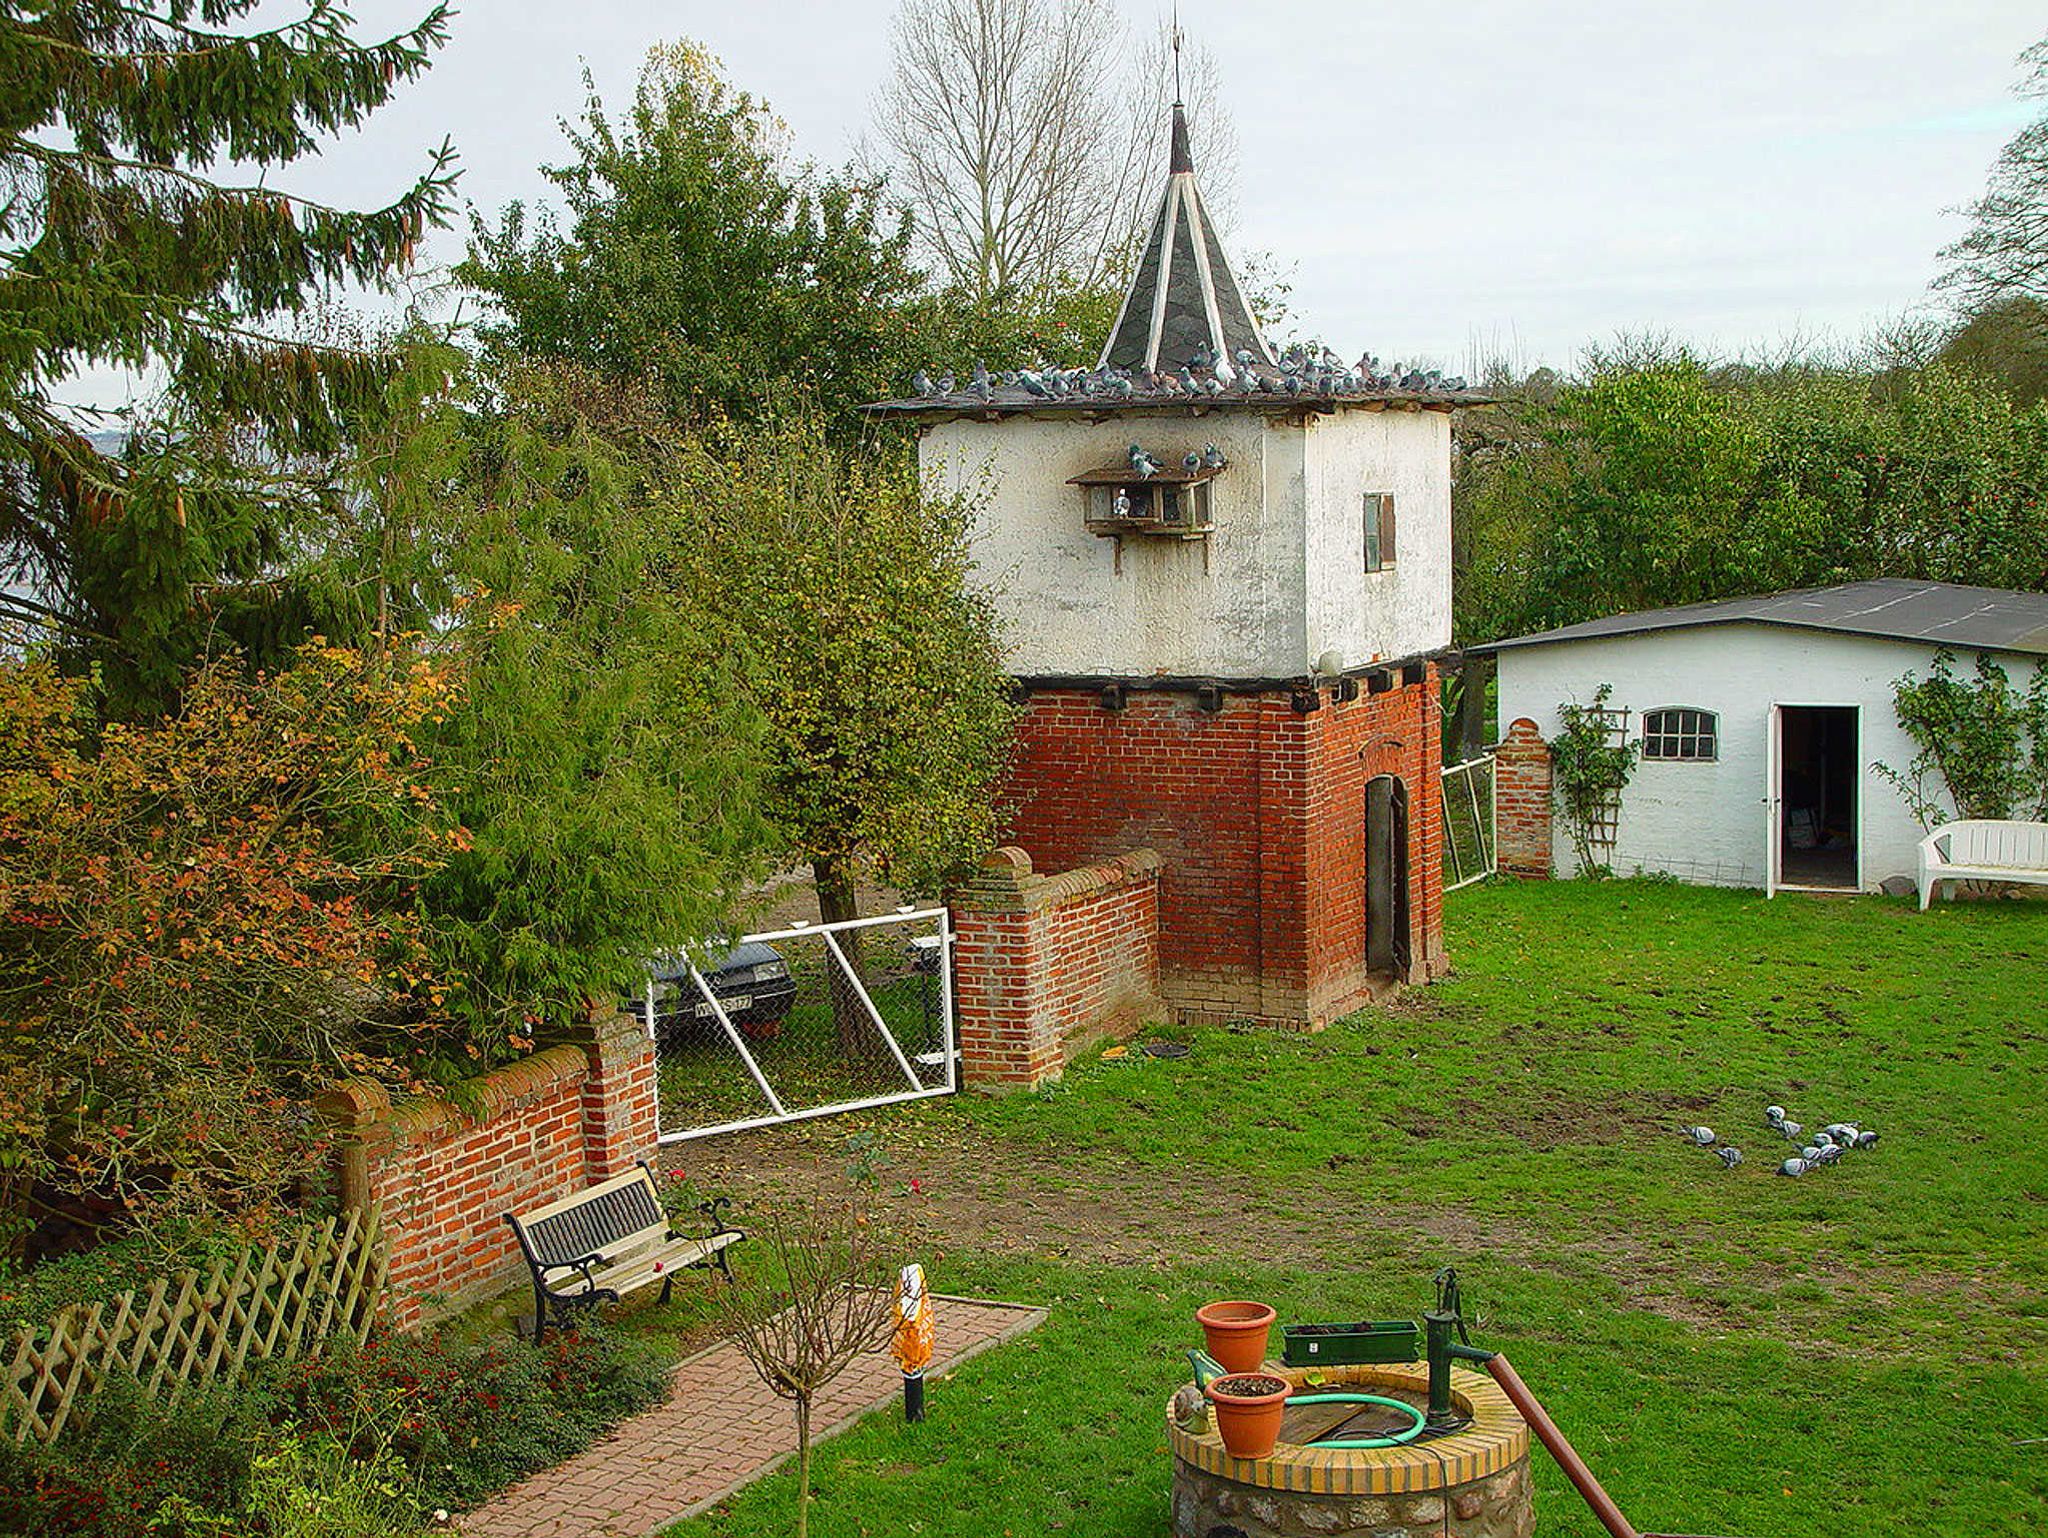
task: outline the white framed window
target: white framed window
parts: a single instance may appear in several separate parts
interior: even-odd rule
[[[1363,570],[1369,573],[1390,569],[1395,566],[1396,540],[1394,497],[1385,493],[1366,493],[1363,499]]]
[[[1664,707],[1645,712],[1642,719],[1642,757],[1652,761],[1714,761],[1718,755],[1718,717],[1714,712],[1691,707]]]

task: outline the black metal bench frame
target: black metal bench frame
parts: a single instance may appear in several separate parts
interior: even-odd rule
[[[662,1205],[651,1164],[641,1159],[633,1171],[524,1214],[504,1213],[529,1269],[535,1293],[534,1342],[543,1340],[550,1314],[558,1331],[570,1328],[572,1315],[661,1281],[661,1303],[669,1302],[677,1270],[716,1266],[730,1282],[732,1275],[726,1251],[746,1235],[725,1220],[731,1199],[720,1196],[696,1204],[710,1226],[701,1238],[675,1232]],[[564,1285],[580,1277],[580,1291]]]

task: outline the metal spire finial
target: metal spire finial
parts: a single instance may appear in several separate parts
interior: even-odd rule
[[[1183,105],[1181,78],[1181,60],[1182,34],[1178,21],[1178,6],[1176,0],[1172,8],[1171,31],[1171,44],[1173,55],[1174,81],[1174,103],[1177,107]]]

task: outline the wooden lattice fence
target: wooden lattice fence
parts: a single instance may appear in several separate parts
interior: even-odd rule
[[[22,1326],[0,1353],[0,1435],[51,1441],[98,1382],[113,1375],[133,1378],[152,1396],[174,1401],[189,1384],[234,1382],[254,1363],[292,1361],[328,1339],[345,1336],[360,1344],[370,1329],[385,1282],[387,1265],[381,1212],[374,1207],[350,1211],[204,1272],[188,1269],[102,1302],[65,1309],[49,1326]]]

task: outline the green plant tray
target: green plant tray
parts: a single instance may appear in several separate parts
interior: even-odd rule
[[[1421,1356],[1418,1327],[1410,1320],[1291,1325],[1283,1327],[1283,1363],[1292,1367],[1416,1361]]]

